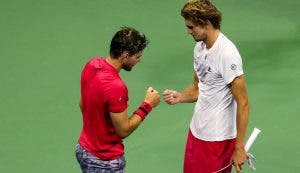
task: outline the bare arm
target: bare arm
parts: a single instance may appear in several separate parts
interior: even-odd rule
[[[177,103],[188,103],[197,101],[198,95],[198,85],[199,81],[197,76],[194,72],[193,83],[183,90],[184,91],[179,92],[172,90],[170,90],[168,89],[163,92],[163,96],[165,101],[166,102],[171,105],[173,105]]]
[[[110,116],[112,120],[112,122],[115,128],[117,133],[121,138],[125,138],[131,134],[140,124],[142,122],[142,118],[138,115],[134,113],[129,117],[126,109],[125,111],[118,113],[114,113],[110,112]],[[155,107],[159,104],[160,101],[158,92],[151,87],[150,86],[148,90],[147,90],[144,102],[149,103],[153,109]]]
[[[134,114],[130,117],[128,117],[127,109],[126,111],[119,113],[114,113],[110,112],[110,114],[112,121],[117,133],[121,138],[125,138],[131,134],[139,125],[142,121],[142,120],[139,116]]]
[[[241,168],[241,165],[246,161],[247,157],[245,149],[244,150],[245,144],[245,138],[247,129],[249,112],[249,103],[246,88],[245,80],[243,75],[234,79],[230,86],[233,96],[237,103],[237,120],[236,118],[237,124],[237,134],[235,150],[233,154],[232,159],[236,168],[237,172],[239,172]]]

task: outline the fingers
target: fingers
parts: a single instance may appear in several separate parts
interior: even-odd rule
[[[143,101],[149,102],[147,103],[151,104],[152,107],[156,107],[160,102],[160,96],[157,90],[156,91],[153,87],[149,87],[147,90],[146,97],[145,95],[145,100]]]
[[[165,90],[163,93],[163,96],[167,96],[172,94],[176,91],[171,90],[167,90],[169,89]]]
[[[173,92],[170,92],[166,91],[168,92],[164,91],[163,94],[164,101],[165,99],[166,101],[172,99],[173,99],[174,95],[173,97]]]
[[[179,102],[178,94],[177,92],[173,90],[168,90],[168,89],[162,92],[164,101],[168,104],[173,105]],[[159,95],[158,91],[153,88],[154,87],[150,87],[147,89],[147,93],[150,94],[152,94]],[[147,100],[149,100],[148,97]]]
[[[173,104],[174,100],[174,98],[172,97],[168,98],[164,98],[164,101],[169,104]]]
[[[154,90],[154,88],[153,87],[149,87],[147,90],[147,92],[153,92]]]
[[[236,171],[236,172],[240,172],[242,170],[242,166],[247,159],[247,155],[245,150],[244,147],[235,147],[235,150],[232,157],[232,160],[234,164]]]
[[[154,87],[149,87],[147,90],[148,93],[152,93],[157,94],[159,95],[158,91],[153,88]]]
[[[171,90],[165,90],[163,93],[163,97],[166,99],[170,99],[174,97],[174,95],[178,92]]]
[[[241,169],[239,165],[235,164],[234,164],[236,171],[236,173],[240,173]]]
[[[239,164],[238,164],[234,162],[233,163],[233,164],[236,170],[236,173],[240,173],[241,172],[243,163]]]
[[[165,90],[163,93],[163,98],[166,103],[172,105],[177,103],[178,101],[178,93],[176,91],[172,90]]]

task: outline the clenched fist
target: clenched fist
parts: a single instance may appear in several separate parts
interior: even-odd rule
[[[146,95],[144,101],[148,103],[152,106],[152,108],[156,107],[160,102],[160,97],[159,93],[153,88],[151,87],[150,86],[146,92]]]
[[[163,97],[166,103],[171,104],[169,105],[173,105],[180,102],[180,94],[176,91],[172,90],[168,90],[168,89],[163,92]]]

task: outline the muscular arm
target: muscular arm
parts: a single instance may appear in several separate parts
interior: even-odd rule
[[[245,146],[245,139],[248,122],[249,110],[249,105],[244,76],[243,75],[234,79],[230,87],[232,93],[237,104],[237,120],[236,118],[237,124],[237,134],[235,151],[234,151],[232,159],[236,167],[241,165],[246,159],[247,158],[246,153],[244,148]]]
[[[131,134],[139,125],[142,121],[142,120],[139,116],[134,114],[130,117],[128,117],[128,114],[126,109],[125,111],[124,111],[120,113],[114,113],[110,112],[110,114],[112,121],[117,133],[121,138],[125,138]],[[80,98],[79,105],[79,106],[82,112],[82,101]]]
[[[124,111],[120,113],[114,113],[110,112],[110,114],[112,121],[117,133],[121,138],[125,138],[131,134],[139,125],[142,121],[142,120],[139,116],[134,114],[130,117],[128,117],[128,114],[126,109],[125,111]]]
[[[125,111],[118,113],[114,113],[110,112],[110,116],[112,120],[112,122],[116,130],[116,132],[121,138],[125,138],[131,134],[139,125],[142,121],[142,119],[141,115],[137,115],[139,114],[138,112],[134,112],[132,116],[129,117],[126,109]],[[144,102],[145,103],[150,104],[148,105],[152,107],[151,108],[148,112],[146,107],[145,106],[144,108],[142,103],[139,109],[142,107],[149,113],[150,113],[151,109],[155,107],[159,104],[160,101],[158,92],[154,89],[151,87],[150,86],[146,92],[146,94]],[[142,117],[145,118],[146,115]]]

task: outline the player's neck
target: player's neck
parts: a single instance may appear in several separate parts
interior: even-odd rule
[[[213,30],[209,30],[207,36],[207,40],[205,42],[207,50],[208,49],[210,49],[216,41],[220,33],[220,30],[216,29],[211,29]]]
[[[113,66],[118,72],[121,70],[122,66],[120,62],[119,63],[119,59],[115,59],[110,57],[112,56],[108,56],[106,59],[106,62]]]

